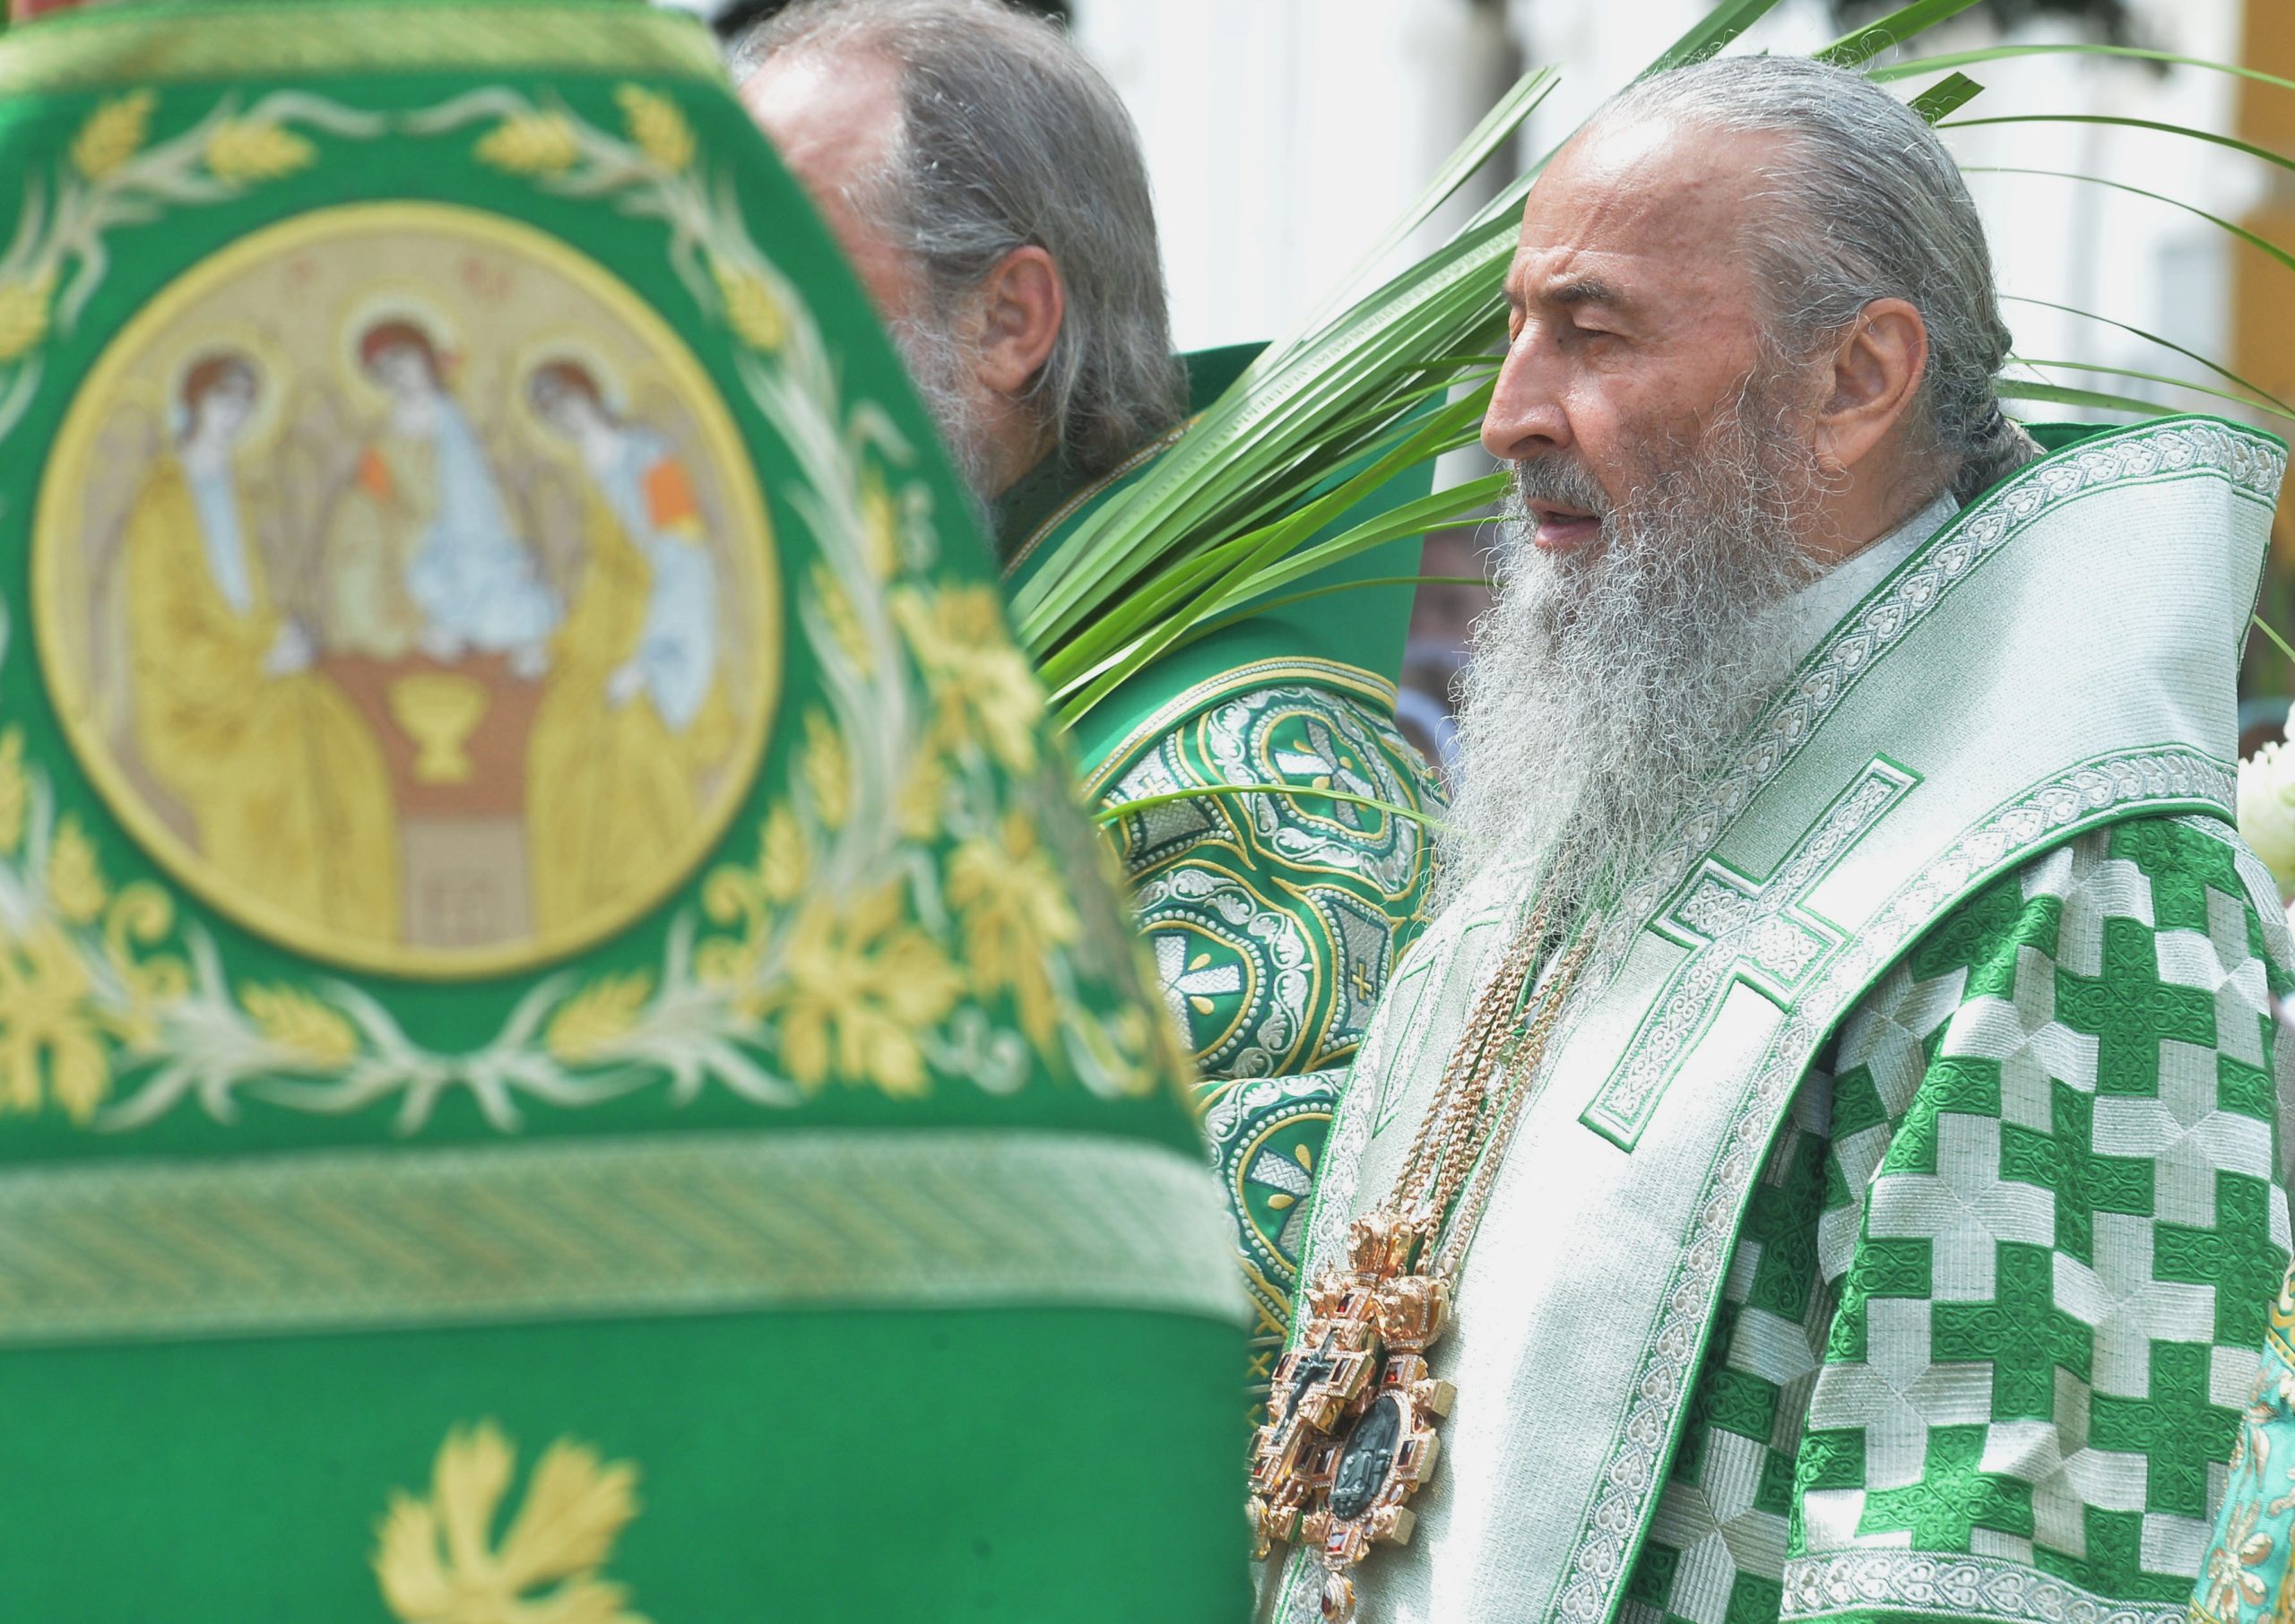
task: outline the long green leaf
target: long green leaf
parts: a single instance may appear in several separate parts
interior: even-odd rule
[[[1444,162],[1426,188],[1393,222],[1304,324],[1310,330],[1319,329],[1359,290],[1364,280],[1482,168],[1517,131],[1561,81],[1557,71],[1542,66],[1522,74]]]
[[[2078,172],[2010,166],[1964,166],[1963,174],[2005,174],[2057,178],[2110,188],[2176,207],[2224,230],[2269,255],[2291,271],[2295,271],[2295,255],[2246,227],[2201,209],[2183,200],[2107,177]]]
[[[1925,122],[1935,125],[1983,92],[1983,85],[1965,74],[1955,72],[1913,99],[1910,104],[1911,110]]]
[[[1073,702],[1078,713],[1147,666],[1230,626],[1298,599],[1355,589],[1371,583],[1344,583],[1287,597],[1268,599],[1264,595],[1293,582],[1320,574],[1373,549],[1482,513],[1489,499],[1501,493],[1508,477],[1502,474],[1434,493],[1405,505],[1298,553],[1256,574],[1242,577],[1217,593],[1207,593],[1150,632],[1141,633],[1122,647],[1109,649],[1091,668],[1073,674],[1052,694],[1055,702]],[[1416,579],[1428,577],[1385,577],[1386,583]]]
[[[2251,623],[2267,637],[2291,662],[2295,662],[2295,646],[2291,646],[2289,641],[2258,615],[2251,615]]]
[[[1225,595],[1245,602],[1344,562],[1370,549],[1441,525],[1445,522],[1477,511],[1505,494],[1512,475],[1503,471],[1459,484],[1402,504],[1335,537],[1286,555],[1276,564],[1234,583]]]
[[[1165,614],[1199,590],[1217,593],[1216,579],[1250,573],[1268,556],[1280,556],[1407,468],[1468,438],[1487,391],[1477,391],[1466,400],[1440,409],[1408,433],[1393,436],[1390,448],[1336,486],[1260,527],[1182,557],[1179,562],[1140,581],[1123,601],[1042,660],[1039,669],[1055,687],[1082,668],[1096,669],[1144,623]]]
[[[2232,75],[2281,89],[2295,91],[2295,81],[2236,64],[2147,48],[2085,42],[2012,44],[1918,58],[1868,70],[1870,78],[1884,82],[2014,58],[2067,53],[2148,61],[2166,65],[2187,66]]]
[[[1436,411],[1404,443],[1328,492],[1302,505],[1266,529],[1261,537],[1233,568],[1231,578],[1241,578],[1290,553],[1302,541],[1407,469],[1424,460],[1437,446],[1455,440],[1457,426],[1478,419],[1487,393],[1481,392]],[[1185,629],[1184,618],[1173,618],[1135,646],[1137,658],[1129,656],[1121,670],[1096,661],[1094,669],[1102,672],[1086,691],[1084,704],[1093,703],[1170,646]],[[1105,648],[1104,639],[1078,640],[1077,646],[1097,652]],[[1051,661],[1044,671],[1047,682],[1059,683]],[[1217,592],[1219,608],[1229,607],[1225,591]],[[1064,661],[1060,668],[1061,674],[1073,667]]]
[[[1773,10],[1778,0],[1720,0],[1710,13],[1658,55],[1641,76],[1701,62],[1717,54]]]
[[[2249,391],[2284,416],[2295,408],[2254,382],[2221,366],[2198,352],[2148,331],[2093,312],[2029,296],[2004,295],[2004,300],[2052,309],[2117,329],[2194,361],[2225,381]],[[2069,366],[2087,365],[2080,362],[2050,363]],[[2092,370],[2110,371],[2109,367],[2096,367]]]
[[[2184,137],[2234,150],[2280,168],[2295,171],[2295,159],[2239,139],[2193,127],[2113,115],[2066,114],[2039,114],[2031,115],[2009,115],[1953,120],[1940,127],[1964,128],[1994,125],[2037,124],[2083,124],[2141,129]]]
[[[1814,55],[1815,60],[1844,68],[1856,66],[1968,9],[1979,0],[1913,0],[1894,12],[1849,34]]]
[[[2269,406],[2256,400],[2172,376],[2105,365],[2090,361],[2016,356],[2009,358],[2011,363],[2036,368],[2053,367],[2143,381],[2203,394],[2291,422],[2295,422],[2295,412]]]
[[[2161,410],[2158,402],[2125,395],[2003,378],[1996,384],[1996,393],[2004,399],[2032,401],[2129,412],[2141,416],[2154,416]]]

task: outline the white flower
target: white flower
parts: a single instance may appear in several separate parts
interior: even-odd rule
[[[2295,750],[2283,744],[2267,743],[2239,766],[2236,811],[2239,833],[2273,875],[2283,901],[2295,901]]]

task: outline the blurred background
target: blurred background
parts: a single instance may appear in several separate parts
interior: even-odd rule
[[[1592,108],[1710,7],[1701,0],[1046,0],[1126,99],[1141,129],[1157,199],[1177,342],[1183,350],[1282,335],[1334,289],[1509,84],[1528,66],[1554,65],[1564,75],[1517,143],[1516,164],[1535,163]],[[2203,215],[2295,246],[2295,175],[2234,150],[2097,117],[2180,125],[2295,155],[2295,93],[2197,67],[2063,51],[1984,63],[1965,70],[1987,88],[1944,130],[1988,223],[2023,380],[2136,395],[2169,409],[2218,411],[2286,433],[2288,423],[2205,393],[2123,373],[2162,375],[2232,389],[2197,358],[2217,363],[2283,401],[2295,395],[2295,271]],[[1918,42],[1922,56],[2014,44],[2101,43],[2228,62],[2295,79],[2295,0],[1988,0]],[[1486,589],[1429,584],[1419,592],[1403,708],[1406,725],[1433,760],[1446,752],[1450,687]],[[1811,50],[1890,8],[1857,0],[1788,0],[1734,49]],[[2242,755],[2282,728],[2295,668],[2258,634],[2246,660]],[[2282,514],[2260,613],[2295,638],[2295,530]],[[1471,526],[1429,538],[1427,574],[1480,576],[1489,536]],[[1396,256],[1426,253],[1496,190],[1505,177],[1495,164]],[[723,28],[774,9],[778,0],[685,0]],[[2108,410],[2025,403],[2025,418],[2124,420]],[[1467,452],[1449,459],[1449,479],[1487,472],[1488,460]],[[1933,81],[1926,76],[1898,86],[1909,97]]]

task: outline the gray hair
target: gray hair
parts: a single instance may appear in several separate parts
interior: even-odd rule
[[[2002,317],[1984,229],[1958,168],[1933,130],[1918,116],[1862,74],[1792,56],[1731,56],[1654,74],[1623,91],[1597,112],[1592,125],[1658,118],[1710,134],[1782,134],[1789,149],[1761,175],[1748,220],[1774,347],[1793,362],[1814,358],[1874,300],[1901,298],[1919,311],[1929,341],[1926,372],[1907,419],[1914,445],[1948,475],[1953,497],[1962,504],[2040,454],[2033,441],[2004,416],[1995,384],[2013,341]]]
[[[928,296],[943,307],[964,300],[1009,253],[1027,244],[1044,247],[1060,269],[1068,301],[1060,332],[1029,396],[1070,462],[1087,476],[1104,473],[1180,419],[1184,410],[1184,376],[1171,353],[1167,304],[1150,189],[1136,129],[1115,91],[1055,25],[992,0],[802,0],[738,36],[728,50],[733,78],[743,82],[772,56],[798,52],[878,56],[898,66],[905,125],[877,195],[853,203],[905,248],[922,270]]]

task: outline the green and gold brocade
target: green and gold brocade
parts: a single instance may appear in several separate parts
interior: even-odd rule
[[[1399,667],[1413,591],[1407,584],[1367,584],[1272,609],[1208,636],[1140,672],[1085,718],[1078,735],[1087,799],[1104,813],[1161,798],[1112,822],[1170,1014],[1196,1054],[1203,1123],[1233,1216],[1235,1244],[1256,1316],[1250,1355],[1250,1404],[1257,1412],[1288,1326],[1300,1241],[1320,1158],[1346,1068],[1396,961],[1421,929],[1433,850],[1428,828],[1366,801],[1439,815],[1440,784],[1395,726],[1393,675]],[[1153,460],[1152,446],[1095,485],[1052,463],[1038,470],[998,505],[1009,584],[1026,581],[1100,503]],[[1414,539],[1383,547],[1316,577],[1317,588],[1415,574],[1420,543]],[[1239,375],[1257,349],[1241,347],[1186,357],[1193,404],[1199,410]],[[1390,484],[1331,527],[1331,533],[1427,488],[1425,469]]]

